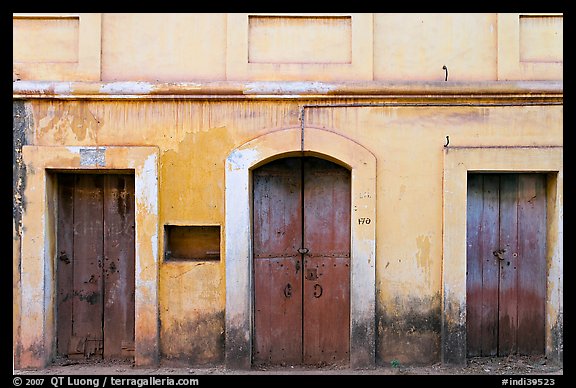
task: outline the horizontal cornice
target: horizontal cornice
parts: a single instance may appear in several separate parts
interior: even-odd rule
[[[63,82],[41,81],[13,81],[13,99],[20,99],[307,99],[352,99],[413,102],[428,102],[432,101],[461,102],[487,101],[498,102],[516,101],[552,103],[563,103],[563,81],[502,81],[468,82],[439,81],[433,82],[395,82],[373,81],[343,82],[282,82],[278,81],[270,82],[215,81],[199,82],[141,82],[137,81],[121,82]]]

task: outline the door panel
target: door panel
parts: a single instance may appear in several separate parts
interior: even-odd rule
[[[298,252],[302,238],[301,163],[300,159],[291,158],[278,160],[254,171],[253,175],[254,221],[254,301],[255,305],[254,338],[254,362],[261,363],[300,362],[302,350],[302,323],[301,258]]]
[[[255,294],[256,298],[255,305],[255,330],[256,334],[254,344],[255,348],[254,361],[258,363],[267,363],[278,364],[283,362],[292,363],[300,363],[302,351],[302,296],[300,271],[295,268],[300,265],[299,259],[287,258],[255,259]]]
[[[467,356],[505,356],[511,354],[544,354],[546,282],[546,178],[544,174],[472,174],[468,175],[467,235]]]
[[[544,349],[545,302],[546,298],[546,216],[545,175],[523,175],[519,180],[519,197],[518,211],[519,225],[518,230],[519,234],[518,277],[518,320],[519,324],[518,351],[522,354],[542,354]]]
[[[253,174],[254,222],[254,258],[281,257],[298,257],[302,239],[301,161],[297,158],[289,158],[275,161],[255,170]]]
[[[467,290],[466,317],[467,347],[467,351],[469,356],[473,357],[481,355],[481,338],[482,340],[481,330],[482,304],[482,262],[480,254],[481,238],[480,228],[482,217],[482,192],[483,188],[482,183],[482,175],[468,175],[467,202],[467,258],[466,281]]]
[[[253,171],[254,263],[254,299],[255,303],[254,336],[254,362],[280,364],[285,363],[300,364],[338,363],[348,361],[349,346],[350,276],[350,174],[346,169],[329,162],[314,158],[288,158],[277,160]]]
[[[498,246],[499,228],[499,176],[490,174],[485,176],[483,182],[483,206],[481,214],[479,248],[479,254],[478,259],[482,262],[481,266],[482,270],[482,311],[481,320],[482,324],[481,331],[481,355],[488,356],[497,354],[498,323],[498,293],[499,271],[499,260],[493,255]]]
[[[102,276],[103,244],[103,178],[99,175],[79,174],[76,179],[74,198],[74,275],[73,319],[72,348],[69,353],[80,352],[87,357],[94,355],[101,356],[102,352],[102,341],[103,281]]]
[[[499,330],[499,354],[504,355],[515,354],[517,350],[518,322],[518,290],[517,286],[518,272],[518,203],[517,201],[518,175],[512,173],[500,182],[501,187],[500,202],[500,245],[503,251],[500,263],[500,291],[499,320],[498,324]]]
[[[342,167],[321,159],[310,158],[305,160],[304,169],[304,247],[309,249],[305,259],[304,302],[304,363],[338,363],[348,360],[349,345],[350,279],[350,173]]]
[[[498,261],[493,253],[498,243],[498,235],[499,225],[498,221],[499,203],[498,177],[494,175],[489,176],[473,175],[469,177],[468,190],[468,216],[467,231],[468,235],[467,260],[467,322],[469,355],[480,356],[494,355],[497,351],[498,293]]]
[[[317,256],[336,257],[349,257],[350,249],[350,175],[348,170],[333,163],[321,159],[307,158],[304,164],[304,246],[309,249],[308,256],[313,257]]]
[[[316,270],[317,276],[315,280],[305,278],[304,283],[304,364],[336,364],[349,361],[349,327],[350,323],[349,316],[350,307],[349,298],[350,290],[349,285],[350,276],[349,259],[333,257],[315,257],[306,259],[306,270]]]
[[[135,225],[134,202],[134,179],[130,176],[116,174],[106,176],[105,182],[104,233],[104,291],[104,357],[117,359],[133,356],[134,345],[135,299],[135,257],[134,232]]]
[[[67,355],[72,334],[72,304],[74,296],[73,280],[74,276],[73,270],[74,268],[73,259],[74,235],[73,231],[74,219],[74,198],[75,176],[68,174],[63,174],[58,177],[58,199],[57,210],[58,214],[57,229],[57,244],[58,250],[56,266],[57,270],[57,283],[58,287],[57,298],[57,354],[62,355]]]

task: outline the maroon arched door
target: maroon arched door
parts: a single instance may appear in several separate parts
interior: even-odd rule
[[[338,364],[347,363],[349,359],[350,315],[350,211],[351,179],[349,170],[332,162],[312,157],[293,157],[276,160],[253,170],[254,335],[253,358],[255,364]]]

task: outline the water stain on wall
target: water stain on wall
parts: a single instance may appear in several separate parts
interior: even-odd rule
[[[161,334],[161,362],[165,365],[183,365],[187,366],[194,365],[205,365],[222,363],[224,359],[224,311],[209,313],[198,313],[194,316],[188,316],[187,319],[180,319],[173,321],[169,327],[162,326]]]
[[[440,294],[430,297],[412,297],[400,296],[393,298],[393,302],[387,306],[377,305],[377,363],[385,365],[395,360],[401,363],[418,364],[426,364],[439,362],[440,358]]]

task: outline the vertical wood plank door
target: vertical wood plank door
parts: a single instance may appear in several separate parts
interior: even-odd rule
[[[104,257],[103,269],[104,285],[104,312],[103,316],[104,358],[113,359],[129,358],[133,356],[134,346],[135,300],[135,215],[134,180],[132,175],[111,174],[106,176],[104,190],[105,195],[104,208],[104,237],[103,241]]]
[[[254,344],[253,359],[256,364],[300,363],[302,351],[302,305],[301,256],[298,250],[301,246],[302,232],[302,195],[301,172],[302,164],[300,158],[290,158],[277,160],[253,171],[253,214],[254,300],[255,317],[254,324]]]
[[[544,353],[546,281],[546,178],[545,174],[520,173],[468,174],[467,221],[467,314],[466,318],[467,332],[467,355],[471,357],[478,356],[504,356],[512,354],[529,355]]]
[[[58,178],[57,265],[57,355],[73,358],[129,359],[133,357],[134,331],[134,266],[135,260],[134,237],[134,179],[132,175],[120,174],[60,174]]]
[[[347,362],[349,358],[350,292],[350,174],[348,170],[333,163],[315,158],[283,158],[254,169],[253,174],[254,316],[254,338],[253,361],[257,364],[333,364]]]
[[[348,170],[331,162],[315,158],[306,158],[304,165],[304,246],[307,250],[304,261],[304,322],[303,355],[305,364],[339,364],[347,362],[349,358],[350,290],[350,175]]]

